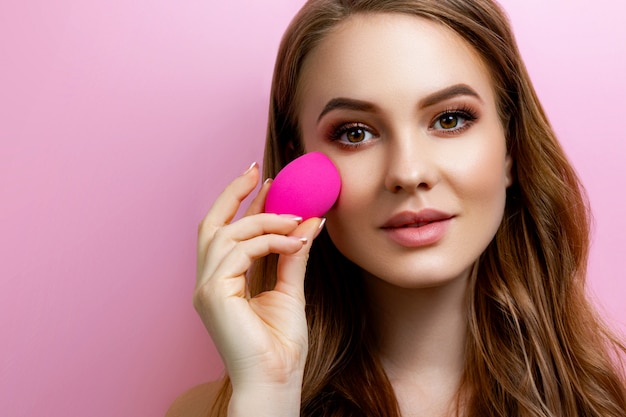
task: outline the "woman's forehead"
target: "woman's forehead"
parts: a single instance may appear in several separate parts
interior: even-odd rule
[[[298,101],[300,106],[318,106],[335,96],[347,96],[369,101],[376,101],[382,93],[397,99],[420,97],[455,84],[466,84],[477,90],[487,100],[493,99],[493,88],[488,69],[476,51],[460,36],[442,24],[420,17],[396,13],[368,13],[354,15],[336,26],[306,57],[300,75],[298,87]]]

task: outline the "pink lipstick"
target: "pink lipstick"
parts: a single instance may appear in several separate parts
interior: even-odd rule
[[[443,212],[431,209],[426,209],[415,212],[405,211],[391,217],[382,227],[386,234],[394,241],[402,246],[412,248],[431,245],[437,242],[443,238],[454,216]]]

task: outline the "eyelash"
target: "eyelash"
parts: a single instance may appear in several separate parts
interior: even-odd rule
[[[457,135],[469,128],[478,118],[477,112],[473,109],[467,106],[447,109],[437,115],[429,125],[429,129],[440,132],[445,135]],[[342,148],[350,150],[356,150],[370,140],[352,143],[341,141],[342,136],[347,133],[354,130],[361,130],[378,138],[378,134],[366,124],[359,122],[351,122],[345,123],[341,122],[332,125],[328,137],[331,142],[337,142]],[[444,116],[452,116],[463,119],[464,123],[459,127],[448,129],[435,129],[434,125],[438,123]]]
[[[331,142],[335,142],[339,144],[342,148],[350,150],[354,150],[364,145],[368,140],[353,143],[349,143],[341,141],[342,136],[347,133],[351,131],[357,130],[361,130],[377,138],[378,134],[374,132],[372,128],[365,124],[358,122],[350,122],[348,123],[338,123],[332,126],[328,137]]]
[[[438,114],[433,120],[429,126],[429,129],[438,131],[446,135],[455,135],[459,134],[468,128],[478,119],[478,115],[475,110],[467,106],[463,106],[459,108],[454,108],[448,109]],[[444,116],[452,116],[463,119],[464,123],[462,126],[449,129],[435,129],[434,126],[436,123],[441,121]]]

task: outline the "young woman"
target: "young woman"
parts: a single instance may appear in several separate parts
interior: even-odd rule
[[[343,190],[325,220],[263,213],[264,199],[272,180],[266,182],[242,219],[231,222],[243,199],[253,191],[261,176],[256,163],[230,184],[214,204],[199,228],[197,285],[194,302],[223,359],[228,374],[223,381],[194,388],[174,403],[169,415],[208,416],[568,416],[626,416],[626,397],[619,359],[624,347],[600,323],[585,294],[585,273],[588,245],[588,211],[582,188],[553,133],[534,92],[502,10],[490,0],[310,0],[286,31],[278,54],[272,91],[264,170],[268,179],[301,153],[321,151],[332,159],[341,174]]]

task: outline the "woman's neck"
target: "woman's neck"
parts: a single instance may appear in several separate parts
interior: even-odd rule
[[[469,278],[469,272],[463,276],[437,287],[414,289],[399,288],[372,276],[365,276],[370,305],[370,315],[376,336],[381,362],[395,390],[404,416],[434,415],[447,415],[455,403],[464,368],[467,324],[467,289]]]

